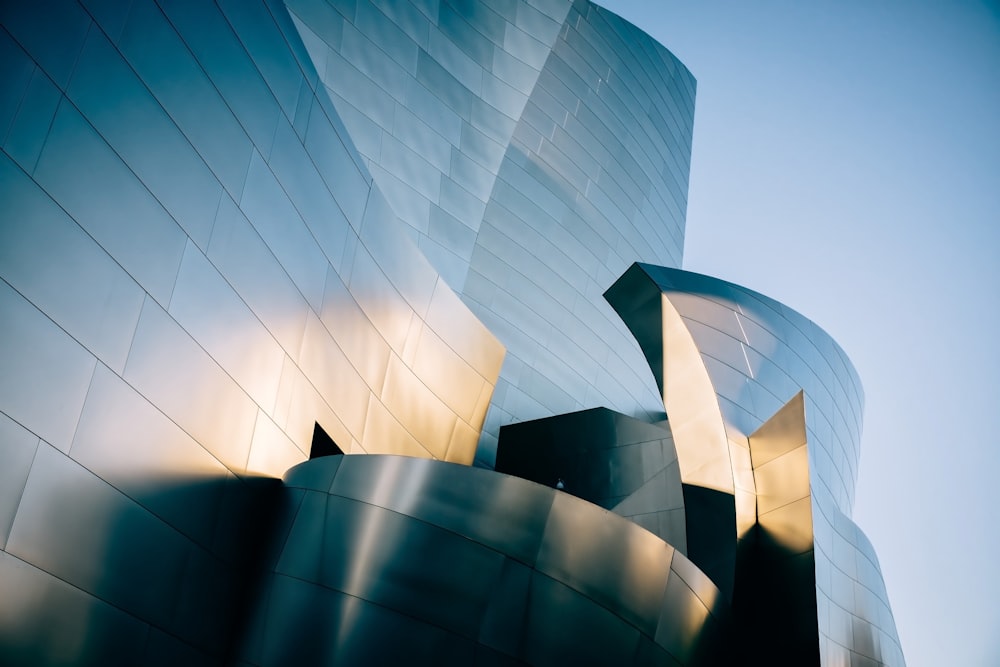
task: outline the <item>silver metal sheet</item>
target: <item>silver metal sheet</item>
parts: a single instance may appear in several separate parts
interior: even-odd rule
[[[599,521],[592,505],[569,495],[560,493],[555,496],[536,566],[538,570],[577,589],[625,618],[649,634],[655,630],[656,610],[660,604],[673,548],[639,527],[609,514]]]

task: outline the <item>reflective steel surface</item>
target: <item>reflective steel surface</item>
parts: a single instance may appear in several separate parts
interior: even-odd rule
[[[903,665],[904,661],[874,549],[850,518],[860,441],[862,394],[858,376],[840,347],[815,324],[780,303],[745,288],[713,278],[668,268],[636,263],[605,294],[637,338],[663,394],[683,480],[693,481],[684,491],[732,488],[737,528],[723,543],[736,548],[734,603],[736,615],[767,627],[748,630],[752,636],[779,632],[762,619],[787,614],[792,619],[810,618],[808,626],[796,625],[798,638],[818,632],[818,646],[789,647],[784,657],[769,652],[766,659],[795,665],[818,660],[823,664],[865,663]],[[691,548],[692,504],[685,493],[690,555],[725,590],[716,568]],[[671,368],[682,368],[689,383],[673,383]],[[695,390],[679,399],[671,388]],[[684,438],[696,429],[700,437]],[[728,439],[728,452],[719,441]],[[777,610],[774,600],[785,600]]]
[[[255,637],[238,657],[247,664],[278,665],[297,659],[370,664],[396,659],[418,664],[493,664],[493,660],[532,664],[651,664],[713,665],[724,659],[718,634],[728,631],[728,607],[711,581],[671,546],[640,527],[579,498],[515,477],[436,461],[387,456],[317,458],[291,469],[286,477],[283,515],[272,540],[282,546],[267,569],[251,628]]]
[[[681,264],[696,81],[676,58],[635,27],[586,0],[441,1],[335,0],[179,0],[0,2],[0,662],[13,665],[381,663],[413,660],[455,664],[559,663],[714,664],[734,636],[730,608],[759,610],[757,598],[810,605],[805,629],[824,664],[903,664],[875,551],[850,519],[859,452],[861,385],[843,352],[814,324],[764,296],[721,281],[652,265]],[[507,425],[522,444],[518,474],[543,476],[544,487],[491,471],[501,429]],[[308,458],[317,432],[354,457]],[[746,569],[767,574],[759,590],[740,587]]]

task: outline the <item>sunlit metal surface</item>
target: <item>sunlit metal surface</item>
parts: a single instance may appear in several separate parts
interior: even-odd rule
[[[824,664],[865,660],[900,666],[904,661],[874,551],[850,517],[859,449],[862,396],[859,379],[843,351],[815,324],[785,306],[748,289],[705,276],[662,267],[635,264],[605,294],[636,337],[662,390],[682,472],[698,470],[700,484],[685,485],[689,556],[726,591],[727,584],[718,578],[733,569],[708,562],[692,544],[692,532],[705,523],[692,516],[692,497],[720,487],[711,480],[732,479],[737,528],[728,539],[720,535],[719,548],[736,547],[734,602],[736,614],[753,622],[735,625],[755,638],[774,630],[761,619],[787,615],[803,644],[787,644],[784,656],[765,652],[767,659],[796,664],[818,661]],[[701,401],[675,401],[670,391],[671,367],[692,369],[685,374]],[[718,418],[728,444],[728,453],[708,434],[685,441],[685,423],[705,421],[715,429]],[[779,599],[786,604],[764,614]],[[700,442],[709,450],[697,451]]]
[[[285,664],[292,658],[338,664],[345,659],[371,665],[390,654],[418,664],[469,664],[486,649],[507,660],[539,665],[574,664],[717,664],[726,648],[717,640],[728,628],[728,607],[710,580],[669,544],[618,516],[560,491],[507,475],[435,461],[386,456],[320,458],[294,467],[286,477],[283,527],[272,538],[280,547],[262,589],[252,627],[262,636],[246,645],[239,659],[256,666]]]
[[[662,411],[641,372],[641,359],[626,330],[598,296],[634,259],[679,267],[682,252],[695,85],[692,75],[666,49],[620,18],[589,2],[515,0],[501,9],[487,2],[437,4],[431,9],[413,2],[358,2],[346,7],[309,0],[288,0],[290,16],[321,82],[375,183],[425,257],[506,347],[508,353],[477,453],[478,464],[492,467],[500,425],[601,405],[644,418]],[[474,400],[474,392],[455,391]]]
[[[740,548],[764,530],[792,554],[788,568],[814,574],[821,660],[903,664],[874,550],[850,519],[861,418],[860,385],[846,357],[816,326],[768,298],[721,281],[631,262],[681,264],[695,81],[682,64],[641,31],[591,3],[566,0],[443,3],[295,0],[217,2],[41,0],[0,3],[0,641],[3,664],[225,664],[243,654],[262,664],[407,661],[415,652],[445,663],[566,663],[710,664],[726,635]],[[618,413],[612,446],[592,462],[609,467],[576,490],[634,523],[561,492],[445,461],[492,466],[500,425],[599,407]],[[765,426],[802,390],[807,453],[773,444]],[[293,470],[282,492],[274,479],[308,457],[317,426],[344,452],[420,457],[327,458]],[[624,272],[617,285],[629,307],[620,322],[600,294]]]

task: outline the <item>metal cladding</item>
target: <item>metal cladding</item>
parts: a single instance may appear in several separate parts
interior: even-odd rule
[[[274,554],[249,632],[255,638],[238,658],[253,665],[322,664],[562,664],[715,665],[723,659],[728,607],[713,584],[679,552],[649,532],[594,505],[548,487],[499,473],[436,461],[386,456],[347,456],[313,460],[291,469],[285,479],[284,508],[273,543],[282,547]]]
[[[183,2],[173,0],[0,2],[0,629],[0,664],[252,664],[373,662],[394,657],[439,664],[578,663],[712,665],[721,646],[752,644],[757,659],[773,644],[755,641],[791,620],[806,662],[903,664],[874,551],[849,518],[857,467],[861,408],[860,385],[842,351],[815,326],[783,306],[743,288],[655,265],[680,266],[696,82],[686,68],[647,34],[586,0],[278,0]],[[520,476],[567,471],[561,492],[489,470],[503,425]]]
[[[787,649],[786,664],[802,664],[818,653],[820,664],[849,664],[860,660],[901,666],[903,658],[875,553],[867,539],[850,519],[859,450],[862,402],[861,382],[842,349],[816,325],[790,308],[751,290],[710,277],[662,267],[635,264],[605,294],[636,336],[662,391],[684,484],[730,492],[738,529],[728,539],[729,549],[738,552],[734,562],[736,626],[758,638],[768,633]],[[818,648],[801,644],[791,647],[775,618],[801,619],[804,612],[817,621],[792,636],[818,632]],[[688,555],[698,564],[689,540]],[[688,527],[694,523],[688,508]]]
[[[590,410],[504,426],[500,433],[496,470],[553,487],[612,511],[645,528],[687,555],[687,536],[682,488],[677,458],[668,424],[649,424],[602,407]]]

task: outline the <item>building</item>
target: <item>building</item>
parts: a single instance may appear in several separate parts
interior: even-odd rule
[[[696,82],[683,65],[640,30],[586,0],[218,2],[53,0],[0,5],[0,621],[0,661],[12,664],[271,664],[334,662],[715,664],[764,656],[772,664],[903,664],[874,550],[849,518],[859,450],[861,386],[842,350],[809,320],[751,290],[680,270]]]

